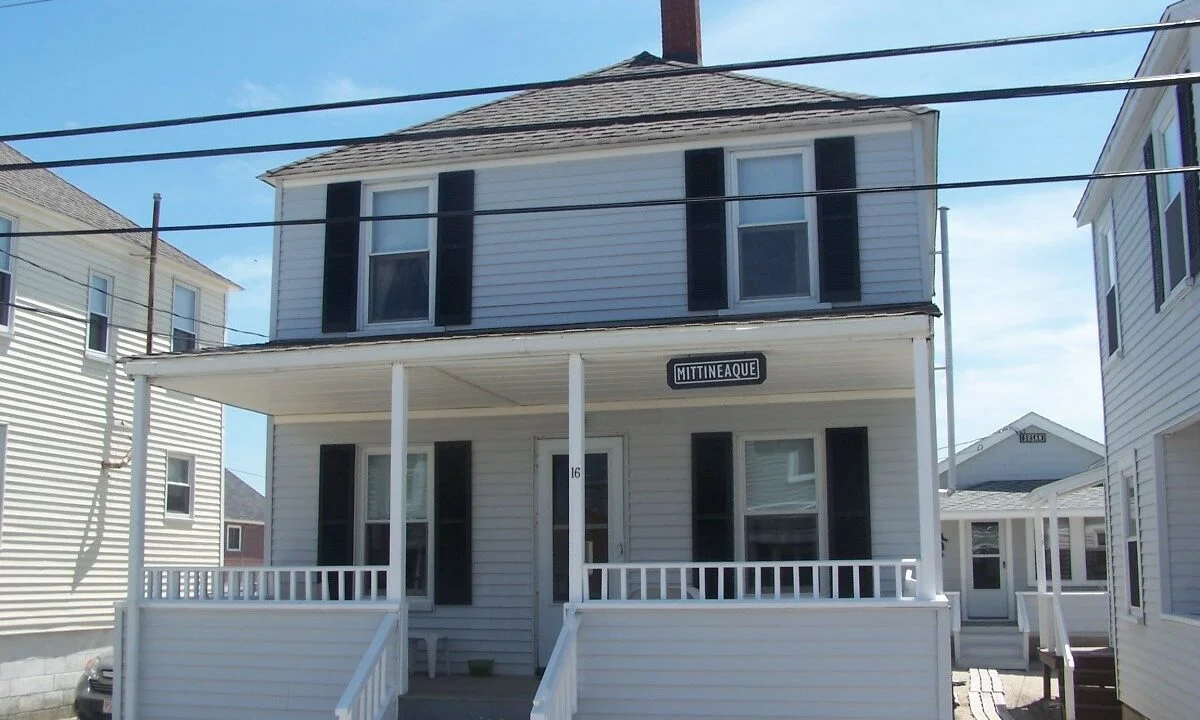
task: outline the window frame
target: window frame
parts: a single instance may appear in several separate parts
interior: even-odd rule
[[[1103,309],[1105,322],[1107,321],[1108,310],[1107,297],[1110,292],[1114,295],[1115,318],[1111,324],[1116,328],[1116,348],[1110,352],[1108,345],[1102,346],[1101,351],[1104,363],[1115,357],[1122,357],[1124,349],[1121,304],[1121,296],[1116,227],[1115,208],[1110,198],[1093,225],[1093,236],[1099,273],[1097,286],[1100,291],[1098,306]],[[1105,340],[1109,340],[1106,322]]]
[[[809,264],[809,291],[807,295],[743,299],[741,284],[740,202],[727,202],[726,252],[729,259],[727,270],[727,283],[730,290],[730,309],[766,310],[775,307],[794,307],[798,305],[820,305],[820,270],[819,266],[816,197],[803,197]],[[799,155],[802,162],[804,190],[809,192],[816,184],[814,143],[807,143],[727,150],[725,168],[727,193],[736,196],[740,192],[738,184],[738,160]],[[745,227],[771,227],[775,224],[753,224]]]
[[[200,340],[199,335],[200,316],[202,312],[201,301],[202,297],[200,288],[175,278],[172,284],[171,313],[171,327],[170,348],[171,352],[189,352],[199,349]],[[176,312],[175,294],[179,288],[187,289],[193,292],[195,299],[194,305],[195,309],[195,316],[190,318],[192,322],[192,331],[177,328],[179,321],[184,318]],[[193,348],[186,350],[180,350],[176,348],[176,330],[190,332],[193,338]]]
[[[1124,579],[1122,610],[1125,617],[1144,622],[1145,600],[1145,575],[1142,554],[1140,508],[1140,492],[1135,468],[1126,468],[1120,472],[1121,512],[1121,557],[1120,562],[1124,563],[1122,575]],[[1129,550],[1130,542],[1136,543],[1139,603],[1135,606],[1131,601],[1131,587]],[[1131,525],[1134,538],[1129,536]]]
[[[8,298],[0,298],[9,303],[6,314],[0,309],[0,336],[11,334],[15,321],[15,308],[11,306],[16,300],[15,269],[15,259],[17,255],[19,238],[9,235],[8,240],[8,256],[0,254],[0,258],[6,261],[7,269],[0,269],[0,273],[8,274]],[[8,221],[10,225],[8,232],[12,233],[19,232],[18,219],[14,216],[4,213],[0,213],[0,219]]]
[[[735,434],[734,441],[734,559],[738,562],[746,562],[746,511],[747,493],[745,461],[747,444],[755,441],[812,440],[814,448],[815,480],[816,489],[817,543],[818,551],[816,561],[828,560],[828,541],[827,482],[825,458],[821,434],[812,432],[781,432]],[[796,515],[789,512],[763,513],[752,513],[756,516],[781,515]]]
[[[195,486],[196,460],[195,455],[176,452],[167,452],[164,456],[164,501],[163,510],[165,518],[170,519],[190,520],[194,518],[195,504]],[[181,460],[188,463],[188,511],[184,513],[169,509],[169,489],[170,485],[181,486],[185,484],[172,481],[170,475],[170,460]]]
[[[113,356],[113,344],[112,340],[113,328],[113,301],[115,289],[115,278],[113,274],[90,268],[88,275],[88,286],[86,290],[86,302],[87,322],[85,328],[85,354],[90,357],[108,359]],[[103,278],[107,283],[104,318],[106,322],[104,337],[104,349],[91,348],[92,314],[91,300],[93,289],[92,284],[93,278]]]
[[[428,611],[433,609],[436,564],[434,536],[434,500],[436,481],[433,444],[408,444],[407,451],[408,455],[423,454],[427,457],[428,484],[426,490],[427,562],[427,587],[426,596],[405,595],[411,610]],[[367,513],[367,483],[368,457],[380,455],[391,456],[391,448],[387,445],[360,446],[356,463],[355,482],[355,520],[353,557],[356,566],[365,566]]]
[[[1089,519],[1103,521],[1107,529],[1106,517],[1102,514],[1098,515],[1084,512],[1058,516],[1059,522],[1067,521],[1069,530],[1069,549],[1070,567],[1063,570],[1070,570],[1071,579],[1062,578],[1063,588],[1104,588],[1108,586],[1107,567],[1108,562],[1106,558],[1106,577],[1098,580],[1088,580],[1086,573],[1086,541],[1084,529],[1085,521]],[[1026,554],[1028,587],[1037,587],[1036,554],[1036,532],[1040,531],[1035,518],[1030,517],[1026,519]],[[1044,547],[1048,555],[1050,551],[1049,536],[1046,536]],[[1042,515],[1043,527],[1049,522],[1049,515]],[[1049,560],[1047,560],[1046,571],[1048,584],[1050,569]],[[1106,539],[1106,553],[1111,553],[1111,544]]]
[[[423,318],[370,322],[370,304],[371,286],[370,282],[371,258],[377,254],[372,252],[373,233],[376,222],[370,221],[361,222],[359,269],[358,325],[359,329],[433,328],[435,318],[437,261],[437,218],[428,218],[428,284],[427,316]],[[374,216],[374,201],[376,193],[424,188],[427,192],[429,212],[436,212],[438,205],[438,184],[436,178],[420,178],[363,185],[360,201],[360,212],[363,217]],[[407,251],[394,253],[378,253],[382,255],[394,255],[413,254],[421,251]]]
[[[1187,292],[1193,283],[1188,247],[1189,234],[1186,194],[1183,184],[1183,176],[1160,175],[1155,178],[1154,185],[1158,206],[1159,238],[1164,299],[1163,308]],[[1156,167],[1167,167],[1164,139],[1174,123],[1175,136],[1182,142],[1179,113],[1174,93],[1167,89],[1152,116],[1150,127]],[[1170,248],[1167,227],[1167,209],[1169,204],[1168,185],[1172,177],[1178,177],[1181,184],[1179,191],[1182,218],[1181,253],[1183,260],[1183,276],[1176,285],[1170,286]]]
[[[241,554],[243,551],[243,527],[239,524],[227,524],[225,528],[225,552]],[[236,548],[230,541],[230,531],[236,531],[238,540]]]

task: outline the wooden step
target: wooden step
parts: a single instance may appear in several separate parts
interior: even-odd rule
[[[1095,706],[1085,705],[1076,703],[1076,717],[1082,720],[1122,720],[1122,711],[1120,706]]]

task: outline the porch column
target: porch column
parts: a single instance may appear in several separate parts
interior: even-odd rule
[[[138,607],[145,589],[144,576],[145,503],[150,405],[150,389],[146,375],[134,375],[133,421],[131,447],[130,501],[128,572],[124,645],[125,649],[122,664],[123,697],[122,714],[126,720],[135,720],[137,716],[140,623]]]
[[[1058,494],[1051,494],[1049,501],[1049,520],[1050,554],[1052,589],[1056,603],[1061,601],[1061,576],[1060,543],[1058,528]]]
[[[1047,591],[1045,553],[1045,535],[1043,531],[1044,517],[1039,503],[1035,508],[1033,521],[1035,538],[1035,565],[1039,630],[1039,647],[1045,648],[1050,646],[1049,642],[1051,635],[1050,628],[1047,621],[1050,617],[1050,609],[1046,595]]]
[[[917,481],[920,534],[920,569],[917,580],[917,599],[932,600],[937,596],[940,586],[939,580],[941,563],[940,546],[940,523],[938,507],[938,483],[935,460],[936,440],[932,369],[932,347],[929,338],[913,338],[913,351],[917,448]]]
[[[408,434],[408,397],[407,368],[401,363],[392,364],[390,428],[390,449],[389,558],[387,596],[389,600],[404,600],[406,589],[406,481]]]
[[[582,602],[584,595],[584,462],[585,429],[584,420],[584,363],[580,354],[570,354],[568,366],[568,456],[569,520],[568,543],[569,578],[568,601],[573,604]]]

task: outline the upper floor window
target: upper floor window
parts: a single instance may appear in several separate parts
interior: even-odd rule
[[[367,222],[367,284],[366,315],[368,323],[429,321],[431,300],[431,249],[434,243],[434,224],[431,219],[421,218]],[[366,210],[369,215],[402,215],[428,213],[431,206],[432,187],[426,185],[376,189],[367,194],[369,206]]]
[[[166,466],[166,491],[165,510],[168,515],[191,515],[193,506],[194,474],[194,461],[191,457],[168,455]]]
[[[197,345],[197,316],[199,305],[199,290],[176,282],[173,291],[171,352],[184,352],[194,350]]]
[[[431,541],[430,520],[433,515],[433,471],[432,454],[429,449],[410,449],[407,459],[406,480],[406,552],[405,563],[407,580],[406,597],[431,598],[431,581],[434,565]],[[367,565],[388,565],[390,557],[390,484],[391,456],[385,452],[368,452],[366,458],[365,496],[362,501],[365,506],[361,532],[362,562]]]
[[[1120,308],[1118,292],[1116,244],[1111,201],[1108,206],[1098,219],[1094,227],[1096,251],[1099,267],[1099,287],[1102,294],[1107,341],[1107,353],[1111,356],[1119,350],[1121,344],[1120,333]]]
[[[1187,245],[1188,227],[1184,196],[1184,177],[1181,173],[1159,175],[1156,180],[1158,206],[1164,294],[1169,297],[1174,290],[1188,274]],[[1153,144],[1155,159],[1155,167],[1179,167],[1183,165],[1183,155],[1178,117],[1173,94],[1168,93],[1155,118],[1153,129]]]
[[[13,242],[10,234],[14,225],[11,220],[0,216],[0,329],[11,327],[12,319],[12,306],[14,293],[12,269],[13,265],[12,256]]]
[[[736,280],[739,300],[757,300],[808,297],[813,294],[815,262],[813,258],[814,249],[809,230],[807,197],[782,199],[743,201],[734,204],[733,212],[736,238],[733,256],[737,258]],[[734,154],[734,194],[743,195],[801,192],[807,187],[809,174],[807,156],[799,151],[785,154]]]
[[[231,525],[226,526],[226,552],[241,552],[242,548],[242,527],[239,525]]]
[[[111,277],[92,272],[89,277],[87,337],[87,349],[94,352],[107,354],[109,350],[109,333],[112,305],[112,290],[113,282]]]

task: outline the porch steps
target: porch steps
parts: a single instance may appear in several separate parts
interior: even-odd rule
[[[1074,685],[1076,717],[1091,720],[1120,720],[1122,711],[1117,697],[1115,659],[1112,647],[1072,647],[1072,653],[1075,659]],[[1062,673],[1062,657],[1042,648],[1040,652],[1041,661],[1045,667],[1045,691],[1049,692],[1050,676],[1057,675],[1061,694]]]
[[[528,720],[531,709],[531,702],[507,699],[423,698],[406,696],[399,699],[398,720]]]
[[[440,675],[435,678],[427,678],[424,673],[410,676],[409,692],[398,699],[398,720],[528,720],[532,702],[539,680],[532,676],[505,676],[473,677],[462,675]]]
[[[960,644],[961,656],[955,659],[959,667],[1025,670],[1028,666],[1028,649],[1023,647],[1022,636],[1015,624],[963,624],[960,633]]]

